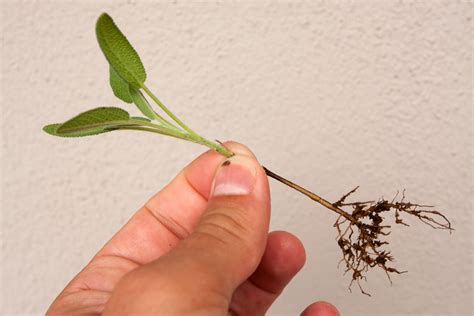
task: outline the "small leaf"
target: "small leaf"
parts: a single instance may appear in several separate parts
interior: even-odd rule
[[[139,110],[146,116],[151,119],[155,119],[156,118],[156,114],[155,113],[148,102],[145,98],[140,90],[136,89],[132,86],[130,86],[129,88],[130,95],[133,101]]]
[[[102,127],[91,128],[91,129],[74,132],[66,133],[57,133],[57,129],[63,124],[60,123],[58,124],[51,124],[44,127],[43,130],[47,133],[54,136],[65,137],[79,137],[90,136],[99,134],[112,131],[114,129],[109,129]]]
[[[109,71],[110,75],[109,79],[110,85],[116,97],[127,103],[132,103],[133,101],[130,95],[129,90],[129,85],[126,81],[121,78],[112,66],[109,66]]]
[[[94,109],[82,113],[67,121],[57,128],[55,132],[58,134],[67,134],[84,131],[90,131],[96,133],[102,129],[103,130],[107,128],[113,128],[122,125],[132,124],[129,121],[130,117],[128,113],[120,108],[110,107],[102,107]]]
[[[96,25],[96,34],[99,45],[109,63],[115,70],[121,78],[136,88],[140,88],[146,79],[146,73],[143,65],[137,53],[127,39],[115,24],[111,17],[107,13],[103,13],[98,19]]]

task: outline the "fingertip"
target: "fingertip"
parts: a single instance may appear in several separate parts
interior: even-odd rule
[[[211,190],[211,185],[217,169],[226,159],[226,157],[216,152],[215,150],[209,149],[194,160],[184,169],[185,176],[191,186],[207,200],[209,198]],[[256,159],[256,157],[248,147],[235,141],[227,141],[222,144],[236,154]]]
[[[285,287],[304,265],[306,257],[305,251],[302,243],[296,236],[284,231],[275,231],[268,234],[267,241],[264,253],[259,265],[246,282],[242,283],[234,293],[232,301],[232,309],[243,315],[264,315],[273,303],[283,291]]]
[[[293,277],[304,266],[306,259],[306,254],[305,249],[301,241],[294,235],[285,231],[274,231],[269,234],[265,259],[269,261],[274,269],[279,269],[278,274],[285,274],[289,277]]]
[[[265,291],[272,293],[281,293],[285,287],[290,281],[301,269],[304,265],[306,259],[306,255],[304,247],[300,240],[296,236],[284,231],[275,231],[269,234],[265,251],[259,266],[251,277],[252,282]]]
[[[339,312],[338,311],[335,306],[328,302],[322,301],[318,301],[308,306],[300,315],[303,316],[340,316]]]

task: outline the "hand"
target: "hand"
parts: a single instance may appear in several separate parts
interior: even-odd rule
[[[268,234],[270,211],[269,189],[266,175],[253,154],[243,145],[230,142],[225,145],[237,154],[228,159],[212,151],[206,152],[181,171],[175,179],[146,203],[112,239],[98,252],[90,262],[64,289],[49,308],[47,315],[78,314],[129,315],[263,315],[293,277],[304,265],[305,253],[301,242],[294,236],[286,232],[275,232]],[[330,303],[316,302],[306,309],[302,315],[337,316],[337,311]]]

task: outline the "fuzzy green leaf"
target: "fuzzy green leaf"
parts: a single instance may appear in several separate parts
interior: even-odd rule
[[[129,87],[129,92],[132,99],[134,103],[141,112],[146,116],[151,119],[155,119],[156,118],[156,114],[155,113],[148,102],[145,98],[140,90],[136,89],[132,86]]]
[[[90,136],[108,132],[112,131],[114,129],[109,129],[102,127],[98,127],[79,131],[67,133],[59,133],[58,134],[57,129],[63,124],[59,123],[58,124],[54,124],[46,125],[43,129],[45,132],[49,134],[54,136],[65,137],[79,137]]]
[[[115,24],[111,17],[107,13],[103,13],[98,19],[96,25],[96,34],[99,45],[109,63],[115,70],[121,78],[136,88],[138,88],[146,81],[146,72],[138,54],[123,34]]]
[[[127,103],[132,103],[133,101],[130,95],[129,90],[129,85],[126,81],[121,78],[112,66],[109,66],[109,71],[110,75],[109,79],[110,85],[116,97]]]
[[[130,124],[129,120],[130,118],[129,114],[125,111],[119,108],[111,107],[100,107],[82,113],[65,122],[56,129],[55,133],[60,134],[66,134],[89,131],[93,133],[96,133],[102,130],[117,127],[117,126]]]

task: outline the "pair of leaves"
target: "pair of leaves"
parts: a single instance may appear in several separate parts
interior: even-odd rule
[[[96,26],[96,33],[99,45],[109,63],[110,84],[115,96],[127,103],[134,103],[143,114],[153,120],[157,116],[139,89],[146,80],[146,72],[139,56],[136,51],[108,14],[104,13],[98,19]]]
[[[96,30],[97,39],[100,47],[109,63],[110,71],[110,84],[115,95],[120,99],[128,103],[135,103],[142,113],[149,118],[153,119],[157,116],[139,89],[143,85],[146,78],[146,72],[138,54],[108,14],[104,13],[97,19]],[[119,108],[111,107],[100,107],[82,113],[63,123],[51,124],[44,127],[43,130],[51,135],[65,137],[78,137],[95,135],[115,130],[123,126],[138,125],[136,120],[142,120],[149,121],[145,118],[131,118],[127,112]]]

